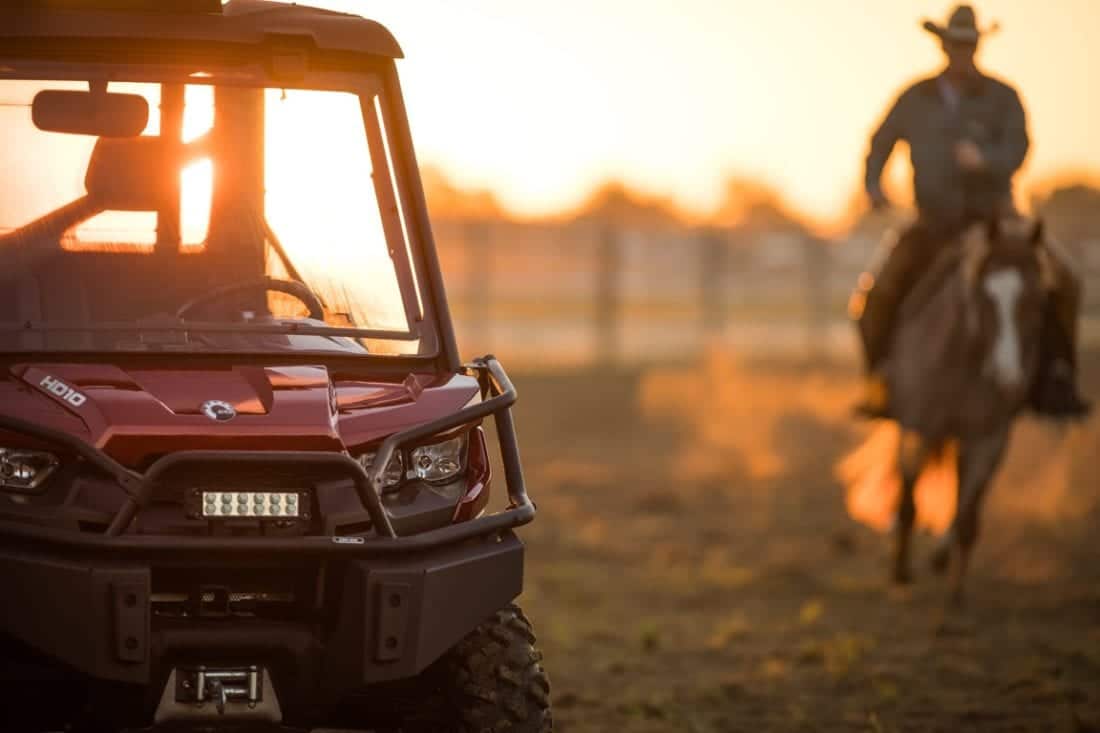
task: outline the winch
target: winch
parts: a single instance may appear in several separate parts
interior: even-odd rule
[[[282,719],[281,711],[268,675],[259,665],[246,665],[229,667],[201,665],[176,667],[170,674],[155,716],[156,723],[204,720],[224,717],[258,722],[279,723]]]

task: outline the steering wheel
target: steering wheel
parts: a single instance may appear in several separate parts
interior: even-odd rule
[[[176,317],[182,320],[186,318],[187,314],[196,308],[227,296],[243,292],[256,291],[266,292],[273,291],[287,294],[297,299],[307,306],[310,319],[324,321],[324,306],[318,295],[302,282],[295,280],[286,280],[268,277],[264,277],[259,279],[223,286],[200,295],[184,303],[176,312]]]

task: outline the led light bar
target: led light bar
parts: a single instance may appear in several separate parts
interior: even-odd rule
[[[308,517],[308,507],[303,506],[306,502],[306,496],[298,492],[290,491],[265,491],[261,492],[239,491],[203,491],[201,495],[201,516],[205,518],[228,518],[293,519]]]

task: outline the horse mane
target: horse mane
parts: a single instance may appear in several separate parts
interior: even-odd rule
[[[969,290],[975,284],[984,263],[992,251],[986,227],[975,225],[957,237],[954,241],[943,247],[927,271],[922,276],[907,296],[900,310],[900,317],[906,320],[915,316],[925,307],[955,273],[961,272],[963,281]]]
[[[936,257],[931,266],[910,293],[901,309],[902,318],[910,318],[916,315],[944,285],[951,275],[958,271],[967,292],[972,291],[978,284],[984,265],[995,252],[990,229],[996,228],[1000,236],[1018,239],[1030,237],[1035,225],[1031,220],[1021,216],[1001,218],[995,222],[974,224],[963,232]],[[1045,248],[1039,248],[1037,259],[1044,288],[1048,290],[1053,287],[1055,275]]]
[[[988,227],[984,225],[973,225],[962,236],[962,254],[961,273],[968,291],[975,287],[984,264],[992,252],[992,244],[989,237]]]
[[[951,247],[943,250],[935,259],[933,263],[907,296],[900,310],[901,319],[907,320],[917,315],[926,306],[945,284],[950,276],[958,270],[960,254],[956,248]]]

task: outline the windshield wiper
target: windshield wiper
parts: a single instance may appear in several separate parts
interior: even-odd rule
[[[69,332],[124,333],[154,332],[169,333],[241,333],[254,334],[336,336],[385,340],[416,341],[420,336],[410,331],[400,331],[320,325],[295,322],[286,322],[263,324],[170,321],[166,323],[107,322],[88,324],[61,322],[26,321],[21,323],[0,322],[0,332]]]

